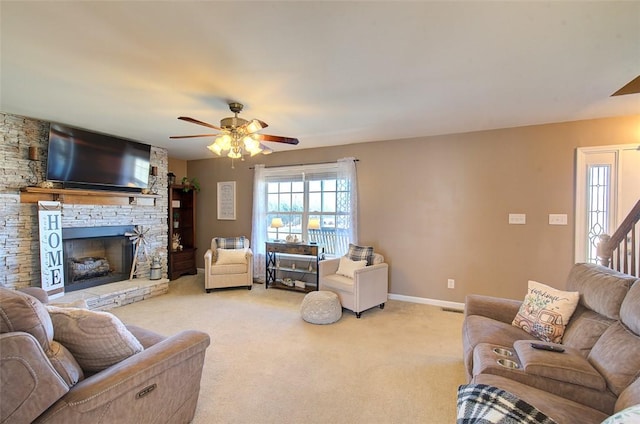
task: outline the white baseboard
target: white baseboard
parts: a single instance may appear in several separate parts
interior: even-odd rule
[[[411,296],[392,294],[387,295],[389,299],[415,303],[424,304],[457,310],[463,311],[466,304],[462,303],[425,298]]]

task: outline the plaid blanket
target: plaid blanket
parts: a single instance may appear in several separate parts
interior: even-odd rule
[[[457,424],[556,424],[554,421],[531,405],[512,394],[496,387],[482,384],[469,384],[458,387],[457,412]]]

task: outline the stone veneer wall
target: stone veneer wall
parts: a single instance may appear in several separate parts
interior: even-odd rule
[[[37,217],[37,204],[20,202],[20,189],[36,184],[29,166],[28,151],[30,146],[38,146],[40,159],[37,166],[38,181],[43,181],[46,171],[49,122],[8,114],[0,112],[0,286],[11,288],[40,285],[39,231]],[[119,225],[141,225],[150,231],[146,233],[148,260],[143,255],[141,246],[138,257],[138,277],[148,278],[151,255],[161,256],[163,278],[167,278],[167,253],[168,239],[167,216],[168,196],[167,183],[168,155],[166,150],[151,146],[151,166],[158,166],[157,190],[160,197],[156,198],[155,206],[126,205],[120,206],[62,204],[62,219],[63,227],[85,227]]]

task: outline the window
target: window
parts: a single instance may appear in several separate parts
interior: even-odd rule
[[[357,214],[355,164],[353,158],[346,158],[335,163],[267,168],[260,165],[255,168],[253,228],[252,245],[255,256],[256,276],[264,269],[264,242],[271,240],[284,240],[288,236],[296,237],[300,240],[316,242],[323,246],[326,254],[338,256],[345,254],[349,243],[356,243],[357,226],[356,219]],[[274,218],[279,218],[273,226]]]
[[[270,182],[267,178],[267,240],[285,239],[288,235],[301,240],[323,243],[326,254],[333,255],[344,250],[343,247],[348,246],[349,241],[348,230],[351,224],[350,219],[349,205],[350,189],[348,181],[343,179],[338,180],[337,175],[308,181]],[[283,226],[278,228],[271,226],[274,218],[279,218]]]

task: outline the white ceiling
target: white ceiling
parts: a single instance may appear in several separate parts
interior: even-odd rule
[[[482,1],[418,2],[392,1],[362,2],[322,2],[106,1],[0,1],[1,69],[1,111],[74,125],[168,148],[171,156],[187,160],[214,156],[204,148],[212,139],[169,140],[168,136],[207,133],[207,128],[177,120],[177,116],[188,116],[215,124],[230,114],[227,103],[231,99],[246,104],[242,117],[260,119],[271,125],[263,133],[300,138],[299,148],[306,148],[634,114],[640,113],[640,94],[608,97],[640,73],[640,1],[562,2],[486,2]],[[268,143],[277,152],[291,147],[276,143]]]

